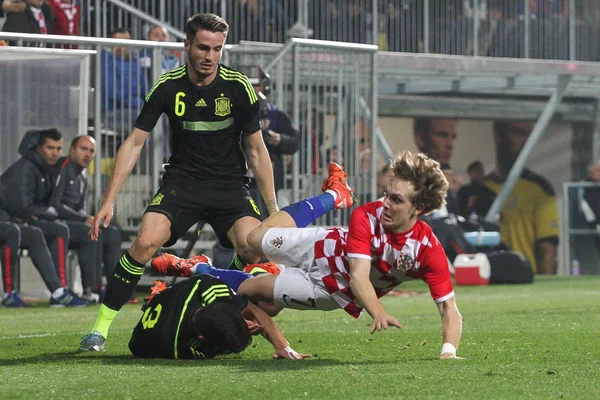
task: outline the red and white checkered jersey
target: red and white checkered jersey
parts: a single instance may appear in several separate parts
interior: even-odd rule
[[[350,277],[347,257],[366,258],[371,260],[370,280],[375,289],[377,297],[381,297],[403,282],[410,279],[422,279],[429,285],[431,296],[437,302],[442,302],[454,296],[453,288],[446,255],[439,241],[428,224],[419,219],[410,231],[395,234],[386,232],[381,224],[383,210],[382,201],[376,201],[359,207],[352,213],[348,229],[340,228],[328,229],[326,237],[315,242],[315,262],[325,288],[345,311],[357,318],[363,309],[356,304],[349,285]]]

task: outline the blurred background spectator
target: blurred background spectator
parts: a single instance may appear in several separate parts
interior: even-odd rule
[[[102,93],[102,111],[105,113],[104,117],[110,127],[123,135],[127,135],[133,127],[139,111],[144,103],[144,98],[148,88],[147,76],[143,70],[138,55],[126,46],[115,46],[112,51],[104,50],[101,55]],[[127,40],[131,39],[130,32],[124,28],[118,28],[111,32],[110,37],[116,39],[122,39]]]
[[[55,16],[51,7],[42,0],[28,0],[22,1],[4,0],[2,4],[2,9],[6,14],[6,19],[3,26],[3,31],[8,32],[36,34],[55,34]],[[29,41],[29,45],[41,46],[43,44],[37,44]]]

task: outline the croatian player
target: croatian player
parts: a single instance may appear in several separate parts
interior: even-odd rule
[[[371,333],[391,326],[402,327],[397,319],[389,314],[378,299],[406,280],[422,278],[429,286],[431,295],[442,317],[442,336],[443,342],[440,359],[455,358],[462,331],[462,318],[457,307],[445,252],[429,226],[418,217],[435,211],[443,205],[448,184],[437,162],[420,153],[414,154],[404,151],[389,164],[393,174],[383,199],[360,206],[352,214],[348,228],[304,228],[322,212],[352,204],[351,189],[346,185],[345,174],[337,164],[330,164],[330,175],[323,187],[329,191],[316,197],[292,204],[266,219],[261,225],[250,233],[248,240],[258,254],[286,267],[277,275],[266,274],[252,279],[246,279],[239,283],[239,293],[248,295],[250,299],[271,303],[281,308],[327,311],[342,308],[356,319],[365,309],[373,319]],[[328,195],[336,198],[330,208],[324,207],[322,199]]]

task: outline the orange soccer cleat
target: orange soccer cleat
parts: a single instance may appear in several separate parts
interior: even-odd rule
[[[266,273],[274,275],[279,275],[281,271],[279,267],[275,263],[271,262],[265,262],[267,263],[249,264],[244,267],[243,271],[251,275],[255,276]]]
[[[144,311],[154,296],[163,291],[167,289],[167,283],[163,280],[156,280],[155,279],[154,284],[151,288],[151,293],[150,295],[145,297],[144,299],[144,303],[142,309]]]
[[[169,276],[188,277],[193,276],[192,268],[198,263],[206,263],[210,264],[211,262],[210,258],[204,255],[196,255],[189,259],[184,259],[168,253],[163,254],[154,258],[151,263],[152,268],[160,274]]]
[[[331,161],[328,168],[329,176],[324,181],[322,188],[323,193],[324,191],[331,190],[337,193],[337,197],[334,204],[336,209],[340,209],[349,208],[356,204],[356,197],[351,187],[347,183],[347,175],[342,166]]]

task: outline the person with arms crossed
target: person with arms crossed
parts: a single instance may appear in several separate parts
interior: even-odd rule
[[[283,358],[297,360],[310,357],[310,354],[300,354],[293,350],[274,321],[263,311],[248,301],[246,296],[238,295],[222,281],[212,276],[204,274],[178,283],[169,288],[157,288],[158,293],[148,297],[142,310],[144,313],[134,330],[129,345],[130,350],[134,356],[144,358],[189,359],[209,359],[219,355],[242,352],[251,342],[251,333],[261,334],[274,345],[275,351],[272,358]]]
[[[252,301],[259,301],[281,308],[328,311],[341,308],[357,319],[364,309],[373,317],[370,333],[393,326],[400,328],[398,320],[389,314],[378,299],[406,280],[421,279],[425,281],[442,317],[442,334],[443,342],[440,359],[455,358],[462,331],[462,318],[457,307],[445,252],[431,229],[419,216],[430,213],[443,205],[448,184],[437,162],[422,154],[403,152],[389,164],[393,174],[383,199],[360,206],[351,214],[349,228],[305,228],[315,219],[334,208],[344,208],[353,204],[351,189],[347,186],[344,172],[337,164],[331,163],[329,167],[330,175],[323,187],[325,193],[288,206],[268,218],[248,236],[248,240],[255,249],[280,267],[281,273],[263,274],[252,279],[238,271],[211,270],[209,266],[184,262],[172,257],[170,263],[164,254],[151,263],[157,271],[171,275],[190,276],[198,272],[216,274],[241,294],[247,294]],[[274,271],[266,265],[264,270]]]
[[[149,205],[142,219],[140,230],[130,249],[123,255],[108,283],[105,297],[92,331],[81,340],[80,351],[93,351],[106,339],[111,322],[132,293],[144,270],[145,264],[161,246],[170,246],[200,219],[212,226],[220,242],[236,249],[235,265],[258,261],[247,241],[247,234],[260,224],[258,209],[249,194],[246,175],[246,158],[243,141],[247,143],[248,152],[247,159],[255,174],[261,193],[270,213],[278,211],[275,195],[271,162],[261,134],[257,97],[247,77],[240,73],[219,63],[227,36],[228,26],[225,20],[213,14],[198,14],[187,21],[185,47],[188,63],[162,76],[150,91],[132,132],[120,147],[112,176],[101,207],[95,217],[91,232],[92,238],[97,238],[100,224],[107,226],[112,217],[115,198],[123,182],[136,163],[143,145],[162,113],[167,113],[173,131],[172,144],[173,151],[161,186]]]

